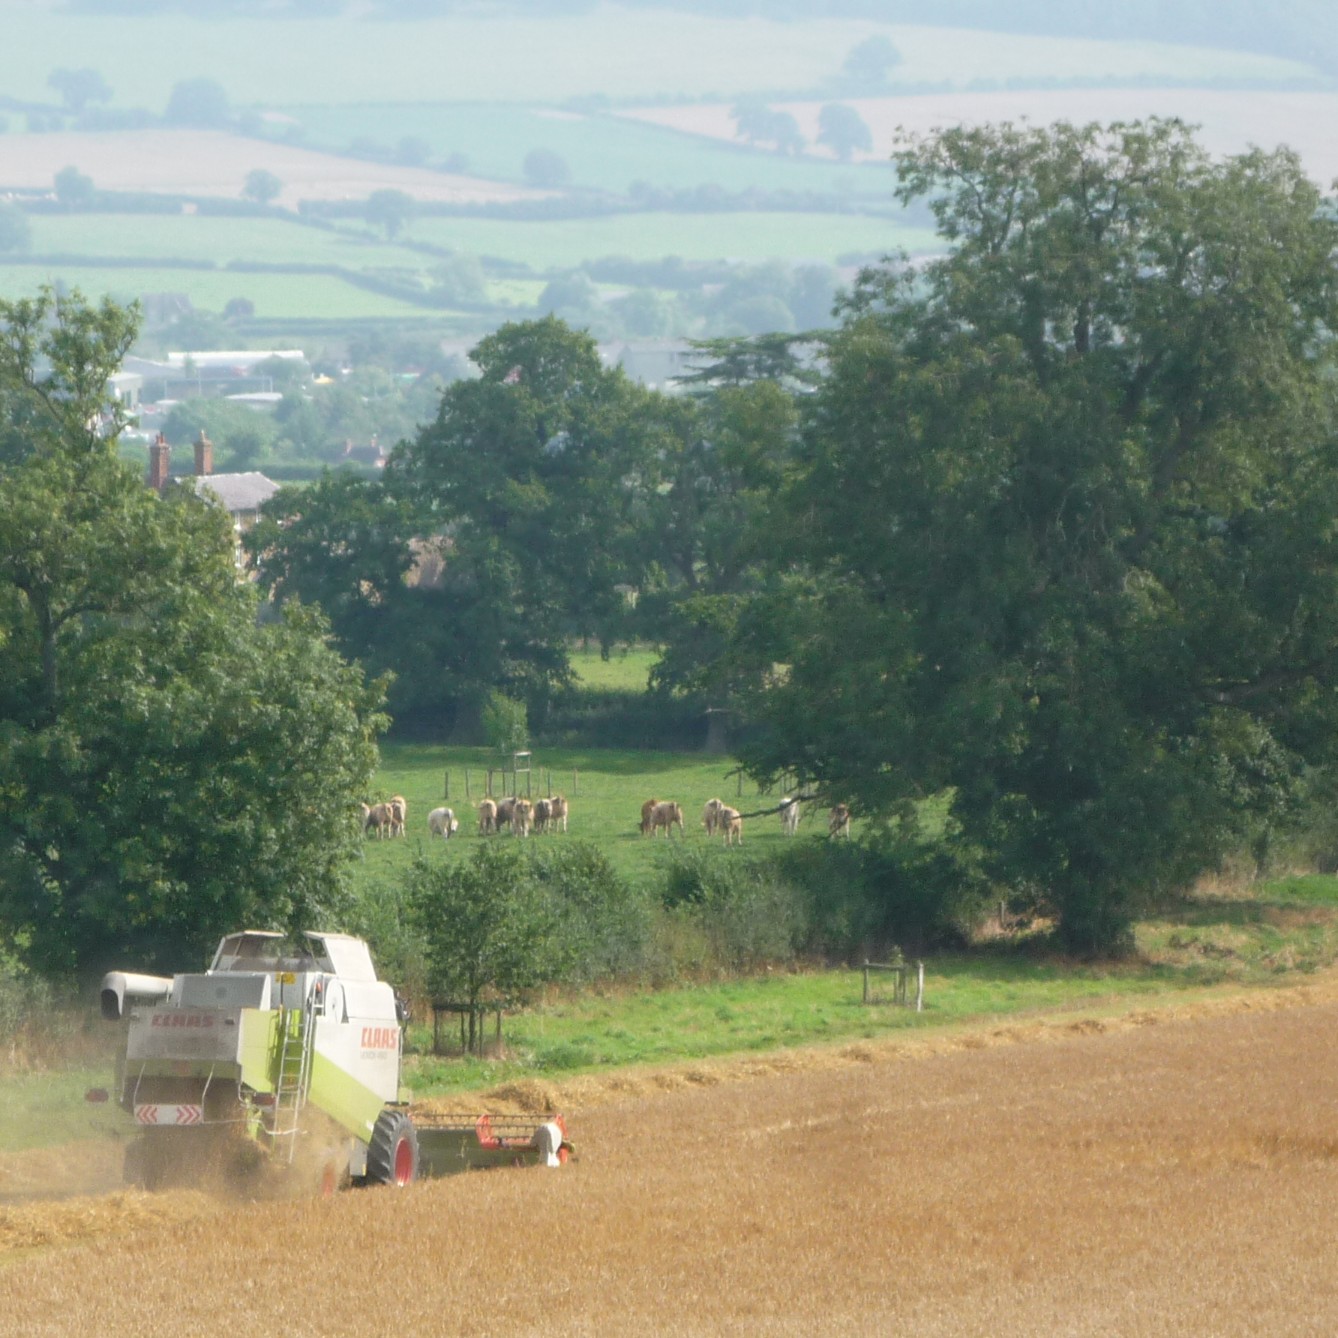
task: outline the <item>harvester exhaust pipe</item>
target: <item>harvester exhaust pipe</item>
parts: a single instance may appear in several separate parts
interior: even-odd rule
[[[172,979],[140,974],[112,971],[104,976],[101,987],[101,1012],[104,1019],[117,1021],[122,1018],[126,999],[145,1001],[161,1001],[169,996],[173,983]]]

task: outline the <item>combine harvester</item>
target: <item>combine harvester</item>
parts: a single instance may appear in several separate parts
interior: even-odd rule
[[[101,983],[102,1016],[127,1022],[126,1044],[116,1081],[118,1102],[140,1127],[140,1136],[127,1150],[126,1179],[147,1188],[198,1180],[208,1168],[254,1164],[314,1168],[326,1192],[343,1183],[409,1185],[422,1176],[502,1165],[563,1164],[570,1150],[562,1117],[542,1120],[495,1116],[410,1118],[409,1094],[401,1085],[402,1028],[393,988],[378,980],[366,942],[343,934],[307,932],[296,946],[276,932],[247,931],[223,938],[208,971],[165,978],[111,971]]]

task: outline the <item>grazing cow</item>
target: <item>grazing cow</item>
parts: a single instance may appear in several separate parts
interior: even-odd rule
[[[497,826],[497,804],[490,798],[484,798],[478,805],[479,836],[488,835],[495,831]]]
[[[550,824],[553,830],[557,830],[559,825],[564,834],[567,830],[567,824],[569,809],[568,801],[560,794],[551,797],[549,801],[550,807]]]
[[[536,833],[544,833],[548,831],[551,823],[552,813],[550,799],[542,798],[533,803],[533,825]]]
[[[783,835],[792,836],[796,834],[801,815],[801,806],[799,800],[791,797],[783,797],[780,801],[780,816]]]
[[[682,837],[684,833],[684,822],[681,804],[671,801],[657,802],[651,811],[650,818],[652,836],[663,827],[667,838],[672,839],[672,831],[676,825]]]
[[[402,796],[396,795],[391,798],[388,804],[392,814],[390,826],[390,836],[406,836],[407,802]]]
[[[731,807],[723,807],[719,816],[718,827],[724,838],[724,843],[728,846],[734,844],[742,845],[743,819],[739,811]]]
[[[392,806],[387,803],[379,803],[370,807],[364,806],[366,810],[363,821],[363,827],[364,835],[374,829],[378,838],[383,838],[391,833],[394,820]]]
[[[652,829],[651,821],[652,815],[659,802],[656,798],[651,798],[644,802],[641,807],[640,831],[643,836],[651,833]]]
[[[512,828],[514,808],[517,802],[516,797],[507,797],[496,802],[495,832],[500,833],[504,830]]]
[[[512,834],[516,836],[529,836],[533,811],[533,805],[526,799],[518,798],[513,801],[511,812],[511,826]]]
[[[829,814],[829,836],[834,838],[838,837],[849,838],[850,830],[850,811],[848,806],[842,802],[832,807]]]
[[[718,798],[713,798],[708,800],[704,806],[702,816],[702,823],[708,836],[712,836],[717,833],[719,826],[719,816],[725,806],[722,800]]]
[[[452,810],[448,807],[440,807],[431,811],[428,816],[429,836],[440,836],[447,839],[458,830],[459,825]]]

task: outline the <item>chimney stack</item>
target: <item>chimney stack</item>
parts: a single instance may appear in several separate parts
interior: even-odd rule
[[[149,473],[148,486],[161,494],[168,481],[171,448],[161,431],[149,448]]]
[[[195,475],[200,477],[211,475],[213,470],[213,444],[202,427],[194,446],[195,452]]]

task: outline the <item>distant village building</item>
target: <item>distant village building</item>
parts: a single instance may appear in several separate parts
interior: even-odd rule
[[[260,365],[274,358],[293,364],[303,372],[308,370],[304,351],[287,349],[283,350],[251,350],[169,353],[165,361],[129,355],[122,361],[121,376],[137,378],[139,391],[137,402],[146,405],[197,398],[244,397],[255,407],[270,407],[283,397],[276,388],[273,377],[260,370]]]
[[[175,478],[170,475],[171,446],[160,432],[149,448],[148,486],[162,494],[169,486],[190,486],[198,496],[222,506],[231,517],[236,541],[236,559],[239,570],[245,566],[241,538],[258,520],[261,506],[279,490],[279,485],[257,471],[217,474],[213,472],[213,443],[202,430],[194,444],[194,474]]]

